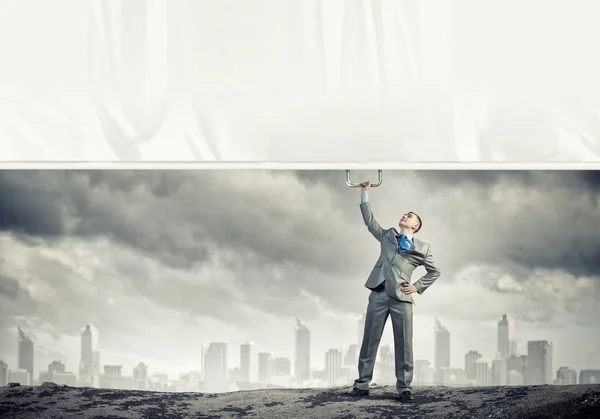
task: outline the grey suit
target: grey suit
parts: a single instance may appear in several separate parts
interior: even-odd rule
[[[413,295],[405,295],[401,290],[403,282],[410,282],[414,269],[422,265],[428,273],[414,283],[418,293],[422,294],[442,273],[435,265],[430,245],[418,239],[413,238],[414,250],[398,253],[397,229],[383,229],[375,219],[372,213],[369,202],[360,203],[363,219],[370,233],[380,242],[381,252],[379,258],[365,284],[367,288],[373,290],[385,281],[385,291],[372,291],[369,297],[363,340],[360,352],[358,367],[359,377],[354,383],[355,388],[366,390],[372,380],[376,357],[379,345],[388,316],[391,316],[394,338],[395,366],[398,392],[412,391],[413,365],[412,337],[413,333]]]

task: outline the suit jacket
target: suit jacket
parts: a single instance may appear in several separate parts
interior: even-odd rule
[[[381,252],[379,257],[365,284],[367,288],[374,289],[385,280],[385,291],[391,297],[403,301],[414,303],[412,296],[404,294],[401,290],[403,282],[411,283],[411,277],[414,269],[422,265],[428,272],[414,283],[418,293],[422,294],[441,274],[440,269],[435,264],[430,245],[416,238],[413,238],[414,250],[398,253],[398,233],[395,228],[383,229],[375,219],[371,210],[369,202],[360,204],[363,219],[370,233],[380,242]]]

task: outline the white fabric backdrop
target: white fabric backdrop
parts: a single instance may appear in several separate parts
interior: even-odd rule
[[[51,3],[32,0],[5,0],[0,3],[0,41],[7,65],[0,68],[0,135],[3,160],[115,160],[424,161],[597,161],[600,157],[600,84],[594,79],[600,68],[594,46],[600,32],[594,20],[600,6],[595,1],[563,2],[538,0],[493,2],[469,0],[216,0],[57,0]]]

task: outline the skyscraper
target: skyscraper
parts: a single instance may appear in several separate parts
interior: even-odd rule
[[[340,375],[342,364],[342,354],[340,350],[335,349],[331,349],[325,353],[325,370],[327,381],[330,386],[335,386]]]
[[[240,382],[245,383],[254,383],[258,382],[258,355],[256,345],[252,342],[246,342],[240,346]]]
[[[505,359],[514,354],[514,350],[516,345],[514,338],[514,320],[507,314],[503,314],[497,325],[497,351],[500,358]]]
[[[527,385],[536,385],[553,384],[553,368],[552,364],[553,352],[552,343],[545,341],[528,341],[528,369]]]
[[[204,369],[205,373],[205,378],[204,391],[210,393],[216,393],[225,392],[228,390],[227,369],[227,343],[217,343],[211,342],[206,352]]]
[[[99,338],[98,330],[92,325],[88,323],[81,332],[81,354],[79,370],[79,386],[90,387],[99,387],[100,365]]]
[[[437,372],[442,368],[446,368],[450,367],[451,344],[450,333],[441,323],[436,317],[435,321],[434,336],[434,365]]]
[[[476,379],[475,367],[475,363],[483,357],[478,351],[472,350],[465,355],[465,371],[468,379]]]
[[[310,331],[306,325],[301,322],[299,318],[295,318],[295,366],[294,370],[296,383],[301,383],[311,379],[311,373],[310,350],[311,346]]]
[[[29,380],[27,384],[31,385],[33,384],[34,370],[34,345],[31,339],[27,336],[25,334],[19,326],[18,328],[18,369],[27,371],[29,374]]]

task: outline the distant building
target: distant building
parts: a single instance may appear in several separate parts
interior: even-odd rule
[[[192,392],[196,392],[200,391],[200,373],[197,371],[191,371],[188,375],[188,391]]]
[[[105,365],[104,368],[104,375],[108,377],[121,377],[122,375],[122,366],[120,365]]]
[[[465,371],[468,379],[472,380],[476,379],[475,367],[475,363],[483,357],[478,351],[472,350],[465,355]]]
[[[148,378],[148,366],[146,365],[142,362],[140,362],[133,370],[133,379],[139,382],[145,382]]]
[[[229,376],[229,380],[231,383],[235,383],[235,384],[239,390],[239,384],[241,381],[241,370],[239,366],[238,366],[231,368],[228,372]],[[248,383],[243,383],[246,384]]]
[[[342,366],[336,385],[339,386],[344,386],[351,385],[357,377],[358,371],[357,366]]]
[[[311,350],[311,333],[307,326],[301,322],[299,318],[295,318],[295,363],[294,367],[295,381],[299,383],[310,380],[311,364],[310,354]]]
[[[528,360],[526,355],[511,355],[507,360],[507,368],[508,372],[514,371],[518,372],[524,381],[522,382],[525,383],[526,381],[528,365]],[[510,376],[509,379],[510,381]]]
[[[498,386],[504,386],[508,384],[508,364],[506,359],[502,358],[492,360],[491,381],[491,385]]]
[[[53,373],[60,374],[64,374],[66,371],[66,365],[60,361],[53,361],[48,367],[48,371]]]
[[[18,369],[14,371],[9,371],[9,377],[8,381],[14,383],[18,383],[21,385],[30,385],[29,383],[31,382],[31,378],[28,371],[24,369]]]
[[[422,385],[435,385],[435,371],[431,365],[430,361],[426,360],[415,360],[414,363],[413,380],[415,384]]]
[[[580,371],[579,380],[579,384],[600,384],[600,370],[585,369]]]
[[[41,383],[48,382],[53,382],[53,376],[52,372],[48,371],[40,371],[38,377],[38,383],[43,384]]]
[[[509,342],[509,357],[512,356],[517,355],[517,342],[516,340],[512,340],[510,341]]]
[[[558,368],[557,373],[557,385],[573,385],[577,384],[577,375],[576,371],[568,367],[563,366]]]
[[[252,342],[246,342],[240,346],[240,382],[245,384],[258,382],[258,353],[256,345]]]
[[[0,360],[0,386],[4,386],[8,384],[9,380],[9,373],[8,364],[5,362]]]
[[[342,359],[342,355],[340,350],[335,349],[331,349],[325,353],[325,368],[327,380],[329,386],[335,386],[338,380],[341,375]]]
[[[205,355],[205,364],[204,368],[205,374],[204,391],[208,393],[219,393],[228,391],[229,386],[227,376],[227,343],[212,343],[210,343]]]
[[[527,384],[532,385],[538,385],[553,384],[553,367],[552,363],[553,353],[552,343],[545,341],[528,341],[528,369]]]
[[[258,377],[259,383],[263,384],[267,384],[270,380],[270,379],[273,374],[272,367],[274,366],[272,365],[273,355],[270,353],[263,352],[258,354]]]
[[[289,358],[281,357],[277,357],[272,360],[272,366],[273,375],[284,375],[291,376],[291,362]]]
[[[123,370],[122,365],[104,365],[103,368],[104,373],[100,375],[100,387],[102,388],[113,389],[132,390],[138,388],[138,383],[131,376],[127,376],[123,375]]]
[[[170,385],[167,374],[163,373],[156,373],[151,375],[145,387],[149,390],[155,390],[164,391],[168,389]]]
[[[100,371],[101,367],[100,363],[99,336],[98,330],[92,325],[88,323],[81,332],[81,355],[79,369],[79,386],[86,387],[98,387],[100,384]]]
[[[24,384],[26,385],[33,385],[34,363],[34,345],[32,341],[23,331],[19,326],[18,329],[18,370],[24,370],[28,372],[29,381]]]
[[[178,392],[189,392],[189,373],[180,373],[179,376],[179,380],[175,383],[174,383],[176,387]]]
[[[77,387],[77,376],[71,372],[60,373],[58,372],[45,371],[40,373],[40,384],[46,381],[62,386]]]
[[[505,359],[514,354],[516,343],[514,339],[515,324],[513,319],[507,314],[504,314],[498,322],[497,327],[497,350],[499,357]]]
[[[434,362],[436,371],[438,371],[442,368],[450,368],[451,348],[451,338],[450,333],[436,317],[435,321],[434,334]]]
[[[77,384],[77,378],[75,374],[70,372],[66,371],[66,365],[60,361],[54,361],[48,365],[48,370],[39,373],[39,383],[47,382],[51,382],[60,385],[66,385],[74,388]]]
[[[477,386],[489,386],[491,383],[491,378],[490,363],[486,360],[482,359],[478,359],[473,365],[475,376]]]
[[[148,380],[148,366],[141,362],[133,368],[133,377],[132,375],[133,380],[136,384],[136,388],[142,390],[147,389],[148,385],[147,386]]]
[[[343,366],[351,366],[354,368],[358,367],[357,366],[359,353],[359,346],[355,344],[350,344],[345,354]]]
[[[375,376],[374,380],[379,384],[384,385],[388,385],[395,384],[396,380],[395,373],[395,362],[393,348],[388,344],[382,344],[379,349],[379,353],[376,359],[376,363],[374,375]]]

